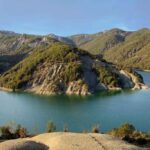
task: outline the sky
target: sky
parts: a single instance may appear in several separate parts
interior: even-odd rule
[[[20,33],[40,34],[43,35],[53,33],[58,35],[65,36],[76,34],[85,33],[94,33],[106,30],[113,28],[120,28],[126,30],[137,30],[141,28],[150,28],[150,0],[0,0],[0,30],[5,30],[14,31]]]

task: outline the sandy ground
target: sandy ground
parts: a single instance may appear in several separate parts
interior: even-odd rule
[[[48,133],[39,135],[32,138],[22,139],[16,140],[12,140],[0,143],[0,150],[141,150],[143,149],[126,143],[116,138],[112,137],[108,135],[102,134],[86,134],[70,133],[66,133],[62,132],[64,133]]]

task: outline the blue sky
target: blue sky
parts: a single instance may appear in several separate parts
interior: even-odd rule
[[[0,0],[0,30],[9,30],[21,33],[42,34],[47,34],[52,33],[65,36],[74,34],[83,33],[93,33],[105,30],[112,28],[121,28],[127,30],[136,30],[141,28],[150,27],[150,0]]]

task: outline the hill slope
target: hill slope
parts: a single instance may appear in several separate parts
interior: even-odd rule
[[[46,46],[51,44],[57,41],[49,37],[39,36],[34,35],[18,34],[13,32],[5,31],[0,31],[0,73],[2,73],[9,69],[16,64],[25,58],[30,54],[32,53],[34,48],[40,46]]]
[[[138,68],[143,69],[150,70],[150,30],[148,29],[144,29],[137,31],[133,33],[126,37],[126,40],[123,42],[110,49],[107,51],[105,51],[104,58],[109,61],[119,65],[124,66]]]
[[[131,33],[129,32],[128,32],[118,29],[111,29],[113,30],[104,31],[106,32],[101,32],[94,34],[89,35],[87,34],[71,36],[67,38],[72,39],[76,46],[89,52],[92,54],[96,54],[103,53],[103,51],[107,50],[124,41],[126,36]]]

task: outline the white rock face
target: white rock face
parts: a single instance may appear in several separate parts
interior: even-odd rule
[[[127,71],[123,70],[120,71],[120,72],[122,76],[122,79],[124,83],[124,88],[133,88],[134,84],[131,77]]]
[[[132,88],[133,90],[144,89],[148,89],[150,88],[146,85],[140,82],[139,81],[137,77],[135,75],[124,70],[121,70],[120,73],[124,75],[126,78],[124,78],[125,82],[125,86],[129,88]]]
[[[73,81],[75,82],[70,82],[66,92],[66,94],[73,95],[71,94],[81,95],[86,96],[84,95],[89,95],[90,94],[88,88],[89,87],[85,84],[81,84],[80,81]]]

